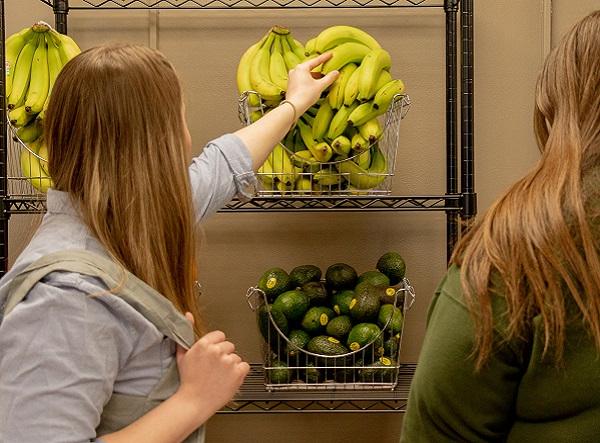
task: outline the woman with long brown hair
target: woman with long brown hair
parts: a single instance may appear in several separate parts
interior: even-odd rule
[[[278,141],[336,78],[336,72],[314,79],[311,70],[328,59],[328,53],[301,64],[290,72],[286,100],[256,123],[210,142],[199,157],[192,159],[190,134],[185,123],[183,93],[173,66],[157,51],[132,45],[110,45],[87,50],[65,65],[55,84],[43,132],[49,148],[49,171],[55,186],[47,194],[48,211],[35,236],[0,283],[0,441],[21,443],[44,441],[162,442],[201,442],[204,438],[202,424],[234,395],[249,369],[220,330],[206,333],[196,296],[195,224],[255,184],[254,173]]]
[[[401,440],[408,442],[491,442],[495,441],[570,442],[595,442],[600,440],[600,16],[600,9],[578,22],[549,55],[538,79],[534,117],[534,127],[541,156],[539,162],[492,205],[460,241],[454,252],[449,270],[437,290],[430,308],[426,335],[412,386]]]

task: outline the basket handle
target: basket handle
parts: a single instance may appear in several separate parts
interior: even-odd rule
[[[252,311],[256,311],[260,305],[261,300],[263,300],[265,296],[264,292],[260,289],[254,287],[250,287],[247,291],[246,296],[246,300],[249,306]]]

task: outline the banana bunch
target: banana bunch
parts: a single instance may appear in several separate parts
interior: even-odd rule
[[[6,101],[10,123],[16,128],[16,135],[23,143],[27,144],[31,152],[26,149],[22,150],[20,161],[22,172],[39,192],[45,192],[52,182],[48,177],[46,164],[47,150],[42,139],[44,117],[55,81],[63,66],[71,59],[82,51],[70,37],[60,34],[44,22],[37,22],[33,26],[23,29],[7,38],[5,44],[6,80]]]
[[[260,108],[252,112],[249,123],[256,121],[280,103],[287,87],[287,71],[303,60],[330,51],[333,57],[314,70],[324,74],[338,69],[340,75],[324,93],[318,103],[301,116],[295,126],[262,166],[258,175],[266,189],[283,193],[334,193],[372,189],[380,185],[389,174],[388,161],[378,145],[385,129],[379,118],[388,111],[396,98],[405,88],[402,80],[393,78],[390,72],[392,63],[390,55],[371,35],[355,27],[340,25],[327,28],[303,45],[292,38],[288,29],[276,26],[245,52],[240,61],[237,78],[239,92],[254,91],[259,94],[248,96],[248,105]]]

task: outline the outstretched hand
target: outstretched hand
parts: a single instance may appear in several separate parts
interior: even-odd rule
[[[327,52],[297,65],[294,69],[290,70],[288,76],[288,88],[286,94],[286,99],[294,104],[299,115],[303,114],[309,108],[320,98],[322,91],[332,84],[339,75],[339,71],[332,71],[324,76],[318,73],[312,72],[313,69],[330,59],[332,55],[331,52]]]

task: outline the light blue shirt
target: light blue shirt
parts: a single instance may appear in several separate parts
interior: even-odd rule
[[[37,284],[20,304],[4,318],[0,317],[0,443],[64,442],[73,443],[97,441],[95,432],[104,406],[114,392],[135,395],[148,395],[174,358],[175,344],[158,331],[156,327],[120,298],[99,294],[107,289],[100,281],[76,273],[54,272]],[[214,213],[236,195],[242,198],[251,197],[256,185],[250,154],[238,136],[228,134],[209,143],[189,168],[193,197],[198,221]],[[14,276],[40,257],[59,250],[82,249],[105,255],[105,250],[84,225],[65,193],[49,189],[47,197],[47,213],[31,242],[20,255],[12,268],[0,281],[0,307],[5,303],[8,285]]]

